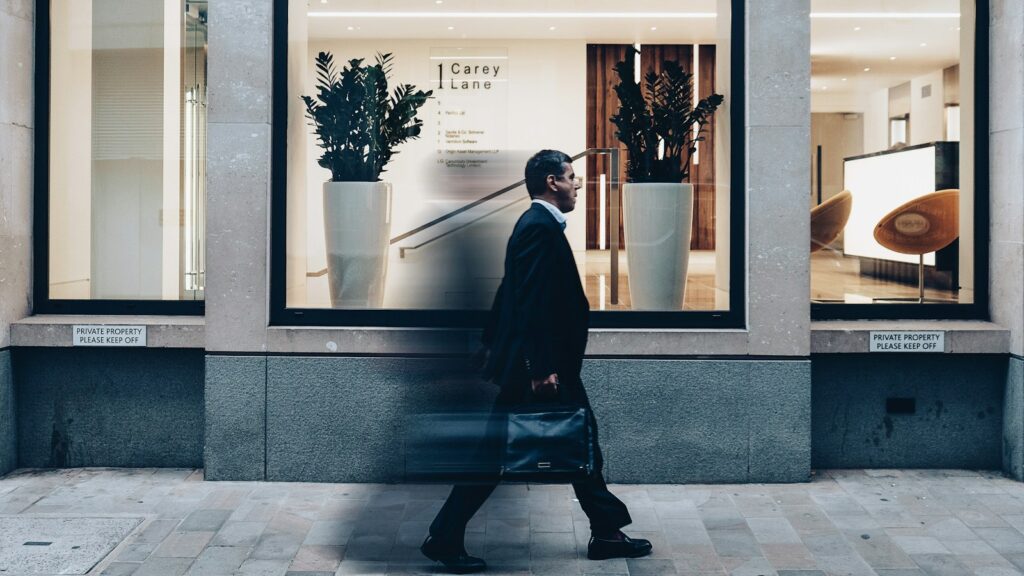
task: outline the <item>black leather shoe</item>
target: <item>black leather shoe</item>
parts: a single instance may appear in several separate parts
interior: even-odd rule
[[[588,545],[588,559],[595,560],[602,560],[614,558],[636,558],[648,555],[652,550],[652,545],[650,541],[643,539],[633,539],[620,533],[622,540],[610,540],[597,538],[592,536]]]
[[[456,548],[446,546],[429,535],[419,549],[428,558],[444,565],[449,572],[456,574],[466,574],[484,571],[487,566],[483,559],[470,556],[462,547]]]

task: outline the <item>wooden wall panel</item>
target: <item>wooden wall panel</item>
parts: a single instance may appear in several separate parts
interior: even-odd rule
[[[615,136],[615,126],[608,120],[618,109],[618,100],[612,88],[617,80],[613,68],[614,64],[631,54],[631,45],[587,45],[587,148],[621,146]],[[714,249],[715,209],[714,116],[705,129],[705,141],[699,145],[698,162],[691,167],[691,181],[694,185],[694,215],[691,249]],[[606,170],[605,157],[589,157],[587,164],[587,248],[598,248],[599,210],[598,174]],[[645,74],[649,68],[658,73],[664,60],[675,60],[688,72],[693,72],[693,45],[642,45],[641,50],[641,71]],[[715,91],[716,54],[714,45],[700,45],[698,53],[699,75],[696,98],[705,98]],[[623,172],[620,176],[623,180],[626,156],[623,148]],[[620,239],[624,239],[620,213]]]
[[[642,74],[645,76],[648,71],[653,69],[655,73],[660,73],[664,61],[675,61],[679,63],[685,72],[692,73],[693,65],[693,45],[641,45],[641,64]]]
[[[705,142],[700,143],[698,153],[698,163],[692,167],[691,179],[695,184],[694,225],[691,249],[715,249],[715,212],[716,191],[715,132],[715,116],[712,116],[704,131]],[[698,99],[706,98],[715,92],[716,80],[716,47],[712,45],[700,45],[698,53],[699,82],[698,91]]]
[[[704,137],[708,139],[699,145],[698,162],[691,166],[690,175],[690,182],[694,184],[694,215],[692,225],[691,249],[714,249],[715,192],[713,120],[707,124]],[[662,62],[669,60],[678,62],[685,72],[694,73],[693,45],[643,45],[641,49],[641,64],[644,71],[651,68],[660,73]],[[698,51],[698,84],[695,88],[695,99],[703,98],[713,93],[715,78],[715,46],[701,45]]]
[[[632,47],[628,45],[587,45],[587,132],[586,136],[587,148],[609,148],[619,146],[623,151],[621,157],[622,169],[619,175],[621,183],[625,177],[624,169],[626,158],[625,150],[615,136],[616,128],[609,118],[618,111],[618,99],[612,87],[617,83],[617,77],[613,69],[615,64],[630,55]],[[586,219],[587,225],[587,249],[599,248],[599,173],[609,174],[607,156],[588,156],[587,161],[587,183],[586,187],[587,209]],[[610,241],[609,215],[606,208],[606,230]],[[620,242],[625,238],[621,228],[621,213],[620,216]]]

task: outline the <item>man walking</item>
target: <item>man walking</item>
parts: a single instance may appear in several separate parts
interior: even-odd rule
[[[601,472],[603,461],[597,441],[597,428],[580,375],[587,340],[589,305],[581,284],[570,245],[564,235],[565,213],[573,211],[580,183],[573,172],[570,156],[555,150],[542,150],[528,160],[525,171],[525,183],[533,203],[517,222],[507,245],[504,273],[484,335],[484,345],[490,350],[484,373],[500,386],[496,411],[529,402],[534,398],[557,395],[567,403],[588,407],[594,432],[595,468],[590,477],[572,484],[579,502],[590,521],[592,531],[587,553],[590,559],[645,556],[652,551],[650,541],[626,537],[620,529],[632,522],[626,506],[608,490]],[[456,485],[432,524],[421,550],[426,557],[443,563],[450,571],[462,574],[486,569],[485,561],[468,555],[464,547],[465,526],[498,484]]]

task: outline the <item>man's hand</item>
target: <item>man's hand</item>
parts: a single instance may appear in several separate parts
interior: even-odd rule
[[[535,395],[544,397],[557,395],[559,382],[557,373],[554,373],[542,380],[531,379],[532,390]]]

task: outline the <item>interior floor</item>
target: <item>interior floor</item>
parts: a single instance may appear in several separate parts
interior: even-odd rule
[[[822,251],[811,255],[811,302],[873,303],[902,302],[919,296],[916,284],[896,282],[860,275],[858,258],[842,256],[839,252]],[[388,274],[396,279],[390,285],[385,307],[402,309],[438,307],[445,308],[484,308],[489,305],[500,278],[482,278],[469,287],[453,291],[427,281],[414,281],[401,273],[402,260],[391,262]],[[625,249],[619,253],[618,301],[613,303],[610,250],[587,250],[585,256],[577,255],[583,276],[585,292],[593,310],[630,310],[628,255]],[[683,310],[723,310],[728,308],[728,287],[716,285],[715,251],[692,251],[690,259]],[[330,308],[327,287],[327,274],[307,278],[306,300],[301,299],[301,290],[289,290],[289,307]],[[926,300],[958,302],[958,292],[925,287]],[[439,300],[433,303],[413,295],[436,289]],[[416,284],[419,290],[398,290],[399,286],[409,287]]]

